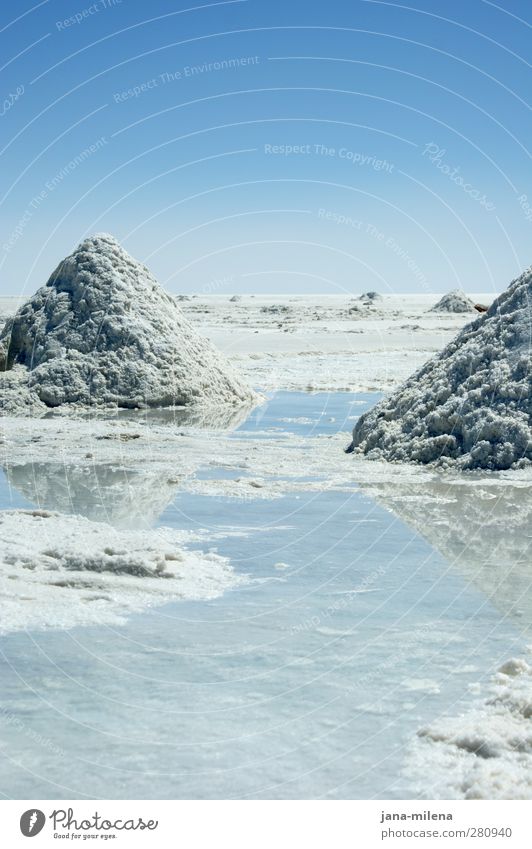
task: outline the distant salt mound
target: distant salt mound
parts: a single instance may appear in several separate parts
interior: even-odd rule
[[[474,302],[461,290],[455,289],[444,295],[436,305],[431,308],[430,312],[468,313],[475,310]]]
[[[359,300],[367,304],[370,304],[382,300],[382,295],[375,291],[371,291],[360,295]]]
[[[6,324],[0,336],[0,368],[5,372],[0,383],[0,410],[7,414],[63,405],[111,405],[123,408],[137,408],[250,402],[257,397],[208,340],[201,337],[184,317],[174,298],[164,291],[146,267],[129,256],[111,235],[98,234],[83,241],[73,253],[61,262],[46,284],[33,295]]]
[[[395,392],[359,419],[353,431],[353,441],[347,450],[360,452],[374,459],[454,466],[459,468],[499,470],[528,465],[532,460],[532,377],[530,355],[532,336],[532,268],[511,284],[487,312],[465,327],[441,353],[430,360]]]
[[[289,306],[284,304],[274,304],[262,306],[259,312],[269,314],[267,313],[276,314],[285,314],[290,313],[293,309]]]

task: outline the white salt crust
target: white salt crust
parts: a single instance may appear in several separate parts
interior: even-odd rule
[[[407,771],[415,778],[418,774],[423,784],[423,795],[428,798],[503,799],[532,799],[532,669],[526,659],[509,659],[496,673],[489,686],[489,695],[474,708],[458,716],[441,718],[419,732],[419,740],[414,746]]]
[[[17,510],[0,512],[0,535],[3,541],[0,556],[0,590],[2,597],[0,633],[30,629],[69,628],[79,625],[114,625],[123,623],[130,613],[175,599],[209,599],[242,582],[244,578],[235,574],[227,559],[213,553],[188,550],[182,546],[190,535],[167,528],[137,531],[121,531],[101,522],[94,522],[80,516],[72,516],[41,510]]]

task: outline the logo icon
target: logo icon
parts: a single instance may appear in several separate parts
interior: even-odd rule
[[[46,821],[45,813],[37,809],[30,809],[23,813],[20,819],[20,829],[23,835],[27,837],[33,837],[40,833],[44,826]]]

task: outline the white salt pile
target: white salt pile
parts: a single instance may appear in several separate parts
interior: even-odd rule
[[[283,313],[288,313],[292,311],[291,307],[285,304],[273,304],[271,305],[266,305],[260,308],[261,313],[270,313],[274,314]]]
[[[38,510],[28,511],[17,510],[0,512],[0,532],[2,539],[0,558],[0,590],[2,597],[0,633],[27,629],[64,628],[89,624],[121,624],[129,613],[174,599],[211,599],[221,594],[229,587],[242,582],[243,578],[236,575],[226,559],[215,554],[183,549],[186,533],[166,528],[148,531],[119,531],[104,523],[92,522],[85,518]]]
[[[532,271],[530,269],[512,283],[487,312],[465,327],[441,353],[430,360],[395,392],[359,419],[353,431],[353,441],[347,450],[365,454],[372,459],[436,464],[461,468],[498,470],[523,467],[532,461],[532,378],[530,355],[532,336]]]
[[[525,659],[512,659],[503,665],[492,680],[489,697],[475,708],[457,717],[443,718],[419,732],[419,740],[414,747],[408,771],[415,779],[419,776],[425,798],[506,799],[532,799],[532,669]]]
[[[474,312],[475,308],[474,302],[461,290],[455,289],[447,293],[431,308],[430,312],[440,312],[461,313]]]
[[[164,291],[146,267],[129,256],[111,235],[98,234],[83,241],[73,253],[61,262],[45,286],[38,290],[6,324],[0,336],[0,409],[6,414],[24,414],[62,405],[111,405],[124,408],[162,407],[196,404],[232,404],[252,401],[257,398],[208,340],[201,337],[183,315],[174,298]]]
[[[376,301],[382,300],[382,296],[378,292],[374,291],[370,291],[360,295],[359,300],[368,303],[372,303]]]

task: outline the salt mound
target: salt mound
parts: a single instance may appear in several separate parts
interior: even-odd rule
[[[483,315],[465,327],[441,353],[430,360],[395,392],[359,419],[353,431],[353,442],[346,451],[358,450],[373,459],[454,465],[464,469],[483,469],[498,470],[527,465],[532,461],[532,382],[530,366],[530,347],[532,331],[532,268],[511,284]]]
[[[6,372],[1,383],[3,408],[7,412],[24,412],[33,406],[57,407],[64,404],[103,405],[132,408],[249,402],[256,398],[211,343],[199,335],[183,315],[174,298],[164,291],[146,267],[129,256],[111,235],[98,234],[83,241],[73,253],[61,262],[46,284],[33,295],[6,324],[0,336],[0,368]],[[19,372],[16,382],[5,378],[15,371]]]
[[[462,313],[473,312],[475,308],[474,302],[461,290],[455,289],[444,295],[436,305],[431,308],[430,312],[439,312]]]
[[[271,313],[275,314],[282,313],[288,313],[292,311],[292,309],[290,306],[283,304],[271,304],[273,305],[268,305],[261,307],[260,312],[263,313]]]
[[[366,302],[372,302],[382,300],[382,296],[378,292],[374,291],[370,291],[361,295],[358,300]]]

